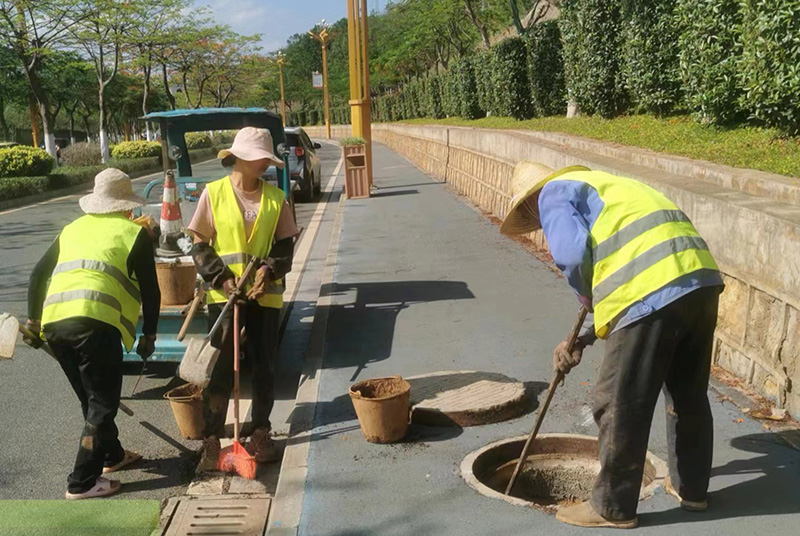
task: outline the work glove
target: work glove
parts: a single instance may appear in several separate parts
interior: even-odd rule
[[[30,346],[37,349],[43,346],[44,342],[39,335],[41,331],[41,326],[40,321],[36,320],[32,320],[28,319],[26,322],[26,326],[36,337],[31,338],[23,334],[23,341]]]
[[[265,294],[269,285],[271,272],[269,265],[264,265],[259,268],[256,273],[253,285],[247,293],[247,299],[252,300],[257,300]]]
[[[223,282],[223,290],[229,298],[234,295],[237,297],[236,303],[241,304],[245,302],[247,298],[247,296],[243,290],[237,290],[236,286],[237,284],[237,279],[233,278],[229,278]]]
[[[146,362],[149,357],[154,353],[155,349],[156,335],[142,335],[139,339],[136,351],[142,360]]]
[[[582,358],[584,346],[580,341],[576,341],[574,345],[571,353],[567,351],[568,343],[567,341],[562,341],[555,349],[553,355],[553,366],[555,371],[560,372],[564,374],[568,374],[570,370],[579,364]]]

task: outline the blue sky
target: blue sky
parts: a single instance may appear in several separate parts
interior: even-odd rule
[[[262,37],[261,45],[264,52],[271,52],[284,46],[290,35],[307,31],[323,18],[331,23],[347,15],[347,4],[345,0],[196,0],[197,5],[208,5],[218,23],[228,24],[237,33],[249,35],[260,33]],[[368,0],[369,11],[384,8],[388,0]]]

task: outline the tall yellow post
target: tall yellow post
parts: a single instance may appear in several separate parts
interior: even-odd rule
[[[285,64],[285,58],[283,53],[279,53],[276,62],[279,68],[280,93],[281,95],[281,111],[282,121],[284,128],[286,125],[286,105],[284,85],[283,69]]]
[[[367,17],[368,13],[366,0],[348,0],[348,19],[350,90],[350,96],[352,136],[363,138],[366,142],[366,159],[367,173],[370,186],[372,186],[372,150],[370,120],[369,67],[369,61],[367,41],[368,37]]]
[[[324,19],[320,24],[322,30],[317,34],[311,31],[308,32],[310,36],[321,43],[322,50],[323,72],[323,87],[324,109],[324,118],[326,129],[326,133],[327,139],[331,139],[330,109],[329,102],[328,70],[327,61],[327,47],[331,37],[325,25]]]
[[[366,160],[367,172],[370,188],[373,184],[372,167],[372,149],[371,126],[371,101],[369,77],[370,76],[368,46],[368,11],[367,0],[361,0],[361,25],[362,53],[361,57],[363,74],[362,91],[364,103],[362,113],[362,128],[363,136],[366,142]]]

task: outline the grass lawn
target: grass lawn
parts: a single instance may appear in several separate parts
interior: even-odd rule
[[[687,116],[660,118],[648,115],[635,115],[608,120],[597,117],[583,117],[568,119],[564,117],[551,117],[520,121],[504,117],[491,117],[475,120],[465,120],[460,118],[432,119],[416,119],[403,122],[413,124],[433,124],[487,128],[531,130],[558,132],[649,149],[654,151],[714,162],[735,167],[755,169],[800,178],[800,139],[783,137],[775,130],[753,127],[742,127],[730,129],[720,129],[701,125]]]
[[[12,500],[0,501],[0,534],[7,536],[149,536],[157,533],[160,508],[160,501],[154,500],[91,499],[79,501],[55,500]]]

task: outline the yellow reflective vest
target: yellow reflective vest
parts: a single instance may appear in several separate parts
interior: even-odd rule
[[[65,226],[59,237],[59,257],[47,290],[42,319],[42,326],[73,317],[88,317],[111,325],[119,329],[125,349],[130,352],[134,343],[141,302],[139,283],[128,275],[127,260],[142,227],[120,214],[86,215]]]
[[[608,337],[611,322],[630,306],[682,276],[703,269],[719,270],[706,244],[684,213],[663,194],[636,180],[615,176],[605,172],[588,170],[571,172],[557,177],[558,181],[581,181],[595,189],[603,204],[603,208],[590,230],[593,265],[592,292],[595,332],[601,338]]]
[[[216,231],[216,235],[213,241],[213,247],[219,256],[237,277],[241,276],[248,262],[252,256],[266,259],[271,249],[284,200],[284,191],[263,182],[259,211],[249,237],[245,236],[243,216],[231,183],[230,177],[226,176],[222,179],[209,183],[207,187]],[[283,281],[271,281],[266,294],[257,300],[260,306],[275,308],[283,308]],[[208,303],[222,303],[228,300],[222,289],[213,289],[207,294]]]

